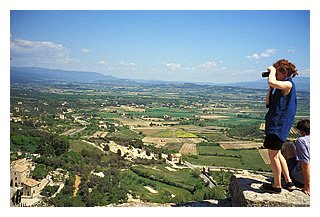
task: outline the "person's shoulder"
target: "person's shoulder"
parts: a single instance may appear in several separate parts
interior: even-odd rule
[[[310,137],[308,136],[302,136],[298,138],[297,137],[296,143],[299,144],[305,144],[310,142]]]
[[[292,78],[293,77],[289,77],[287,78],[283,81],[289,82],[291,84],[291,88],[295,86],[295,84]]]

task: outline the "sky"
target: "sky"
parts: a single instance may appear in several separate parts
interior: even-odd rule
[[[199,11],[181,10],[153,10],[149,11],[107,10],[100,11],[34,10],[23,11],[14,10],[10,11],[10,48],[11,66],[33,66],[57,69],[87,71],[92,71],[121,78],[153,80],[211,82],[218,83],[259,80],[261,76],[261,72],[278,60],[283,58],[287,59],[295,64],[301,76],[309,76],[310,70],[310,13],[306,10],[252,10],[248,11],[218,10]]]

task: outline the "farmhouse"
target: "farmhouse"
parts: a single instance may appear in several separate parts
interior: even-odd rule
[[[39,182],[35,180],[30,178],[26,178],[24,182],[23,183],[23,196],[29,197],[32,198],[36,195],[39,194],[40,190],[40,182]]]
[[[181,157],[183,156],[179,153],[175,154],[169,154],[168,156],[168,160],[173,162],[174,163],[181,163],[182,161]]]
[[[22,187],[23,196],[30,197],[32,197],[31,198],[40,193],[40,182],[37,181],[33,179],[29,178],[30,172],[32,168],[32,164],[31,160],[26,160],[28,159],[24,158],[12,162],[10,166],[10,186],[15,187]]]
[[[25,158],[24,158],[12,162],[10,166],[10,186],[15,187],[22,187],[23,183],[29,175],[31,170],[32,165],[31,161],[29,161]]]

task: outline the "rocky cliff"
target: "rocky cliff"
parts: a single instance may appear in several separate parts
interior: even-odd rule
[[[281,194],[273,194],[267,193],[260,188],[264,182],[269,182],[270,177],[254,174],[244,171],[243,172],[234,174],[231,178],[230,183],[231,206],[242,207],[305,207],[310,206],[310,198],[306,195],[299,189],[290,192],[284,189],[283,188]]]

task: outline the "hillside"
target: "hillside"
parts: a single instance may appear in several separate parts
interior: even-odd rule
[[[121,79],[108,75],[104,75],[100,73],[95,72],[83,71],[70,71],[55,69],[51,69],[36,67],[16,67],[12,66],[10,70],[10,78],[11,82],[15,82],[22,83],[20,82],[49,81],[55,81],[78,82],[82,83],[99,82],[108,82],[108,83],[124,85],[126,84],[161,85],[181,85],[181,87],[199,87],[204,85],[217,86],[227,86],[244,88],[251,89],[267,89],[267,83],[266,79],[261,79],[257,81],[249,82],[241,82],[220,84],[214,83],[209,83],[197,82],[191,83],[179,81],[171,81],[149,80]],[[297,91],[305,91],[310,92],[310,77],[296,77],[293,79],[296,85]]]
[[[55,69],[51,69],[35,67],[11,67],[10,72],[11,79],[10,77],[11,82],[15,82],[38,81],[51,80],[58,81],[81,82],[107,81],[116,81],[121,80],[115,77],[104,75],[96,72],[74,71],[68,71]]]

